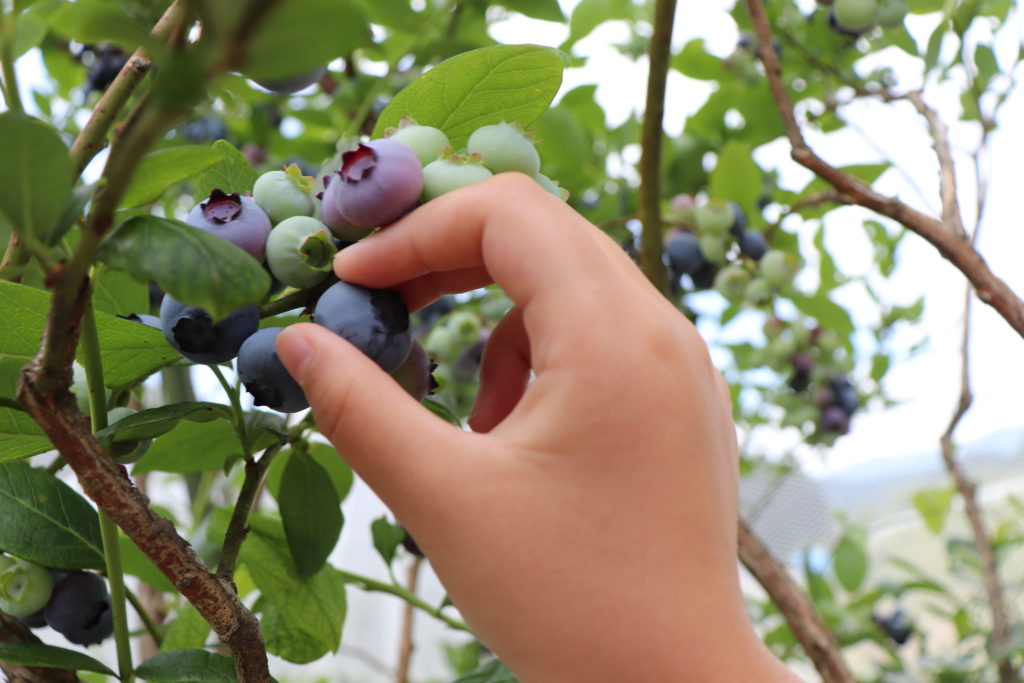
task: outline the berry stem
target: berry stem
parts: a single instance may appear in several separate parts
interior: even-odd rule
[[[125,590],[126,597],[133,607],[148,633],[158,648],[162,645],[163,639],[163,629],[154,621],[152,617],[147,611],[138,596],[126,587]]]
[[[245,420],[245,414],[241,406],[239,392],[239,388],[230,384],[226,379],[220,368],[214,364],[209,365],[209,366],[228,396],[232,407],[236,433],[237,433],[242,449],[243,456],[246,460],[250,460],[252,456]]]
[[[118,527],[101,507],[98,513],[110,592],[119,674],[122,683],[130,683],[134,680],[129,628],[128,630],[125,588],[118,536]],[[108,426],[106,399],[100,346],[93,305],[90,301],[86,306],[82,321],[80,342],[83,354],[83,365],[86,370],[92,429],[94,433]]]
[[[404,587],[395,583],[389,584],[364,576],[342,570],[338,570],[345,582],[359,584],[365,591],[387,593],[400,598],[409,604],[444,622],[451,628],[468,632],[473,632],[466,624],[443,613],[440,607],[432,606]]]
[[[19,91],[15,67],[14,43],[15,39],[15,23],[16,11],[12,5],[9,12],[3,10],[2,20],[2,34],[0,34],[0,60],[2,64],[4,95],[9,111],[22,115],[24,111]]]
[[[247,456],[245,463],[245,477],[233,510],[223,543],[221,556],[216,573],[221,580],[232,581],[238,554],[242,543],[248,532],[247,519],[260,492],[263,479],[270,464],[283,447],[279,444],[267,449],[259,460]]]

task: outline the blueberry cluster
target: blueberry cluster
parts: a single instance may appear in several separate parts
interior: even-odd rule
[[[528,174],[553,194],[565,200],[567,194],[540,172],[540,158],[532,139],[516,124],[502,123],[480,127],[469,136],[466,149],[456,153],[443,131],[406,119],[386,137],[359,143],[340,155],[340,168],[324,176],[324,191],[314,196],[314,181],[294,165],[259,176],[249,196],[217,188],[188,213],[187,224],[231,242],[263,263],[280,287],[311,288],[327,279],[337,250],[395,221],[419,204],[497,173],[515,171]],[[169,343],[187,359],[200,364],[219,364],[236,358],[239,377],[258,405],[284,412],[294,412],[309,407],[304,395],[278,358],[273,343],[280,329],[261,329],[258,307],[246,306],[215,322],[206,310],[164,296],[160,305],[159,325]],[[413,341],[408,311],[396,292],[371,289],[340,281],[322,292],[313,309],[313,321],[347,339],[400,381],[415,396],[421,398],[432,391],[432,362]]]
[[[680,224],[668,232],[665,243],[665,258],[673,287],[678,291],[687,277],[693,289],[715,289],[734,304],[745,300],[757,305],[767,302],[773,294],[790,285],[796,272],[795,263],[785,252],[771,249],[763,233],[748,227],[745,213],[736,203],[712,198],[698,204],[691,195],[682,194],[672,198],[671,215]]]
[[[845,35],[860,36],[876,26],[887,28],[900,26],[909,10],[908,0],[834,0],[831,4],[828,15],[829,25],[836,31]]]
[[[894,611],[887,615],[876,613],[872,615],[872,620],[885,634],[889,638],[896,644],[901,646],[907,643],[913,632],[913,628],[908,619],[906,614],[902,609],[897,607]]]
[[[100,642],[112,634],[113,624],[110,598],[104,578],[92,572],[49,569],[33,563],[0,555],[0,610],[18,619],[31,628],[49,627],[62,634],[69,642],[80,645],[92,645]]]

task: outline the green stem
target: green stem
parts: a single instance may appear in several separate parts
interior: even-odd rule
[[[221,370],[217,365],[211,365],[209,366],[228,396],[233,410],[236,432],[239,438],[243,453],[243,457],[247,460],[251,459],[252,455],[245,423],[245,414],[241,406],[238,388],[232,386],[228,383]]]
[[[225,536],[220,560],[217,569],[217,576],[223,580],[232,580],[239,550],[247,532],[247,520],[255,502],[263,479],[270,464],[282,447],[280,444],[268,449],[258,461],[250,457],[246,459],[244,481],[233,509],[232,514]]]
[[[101,534],[107,566],[107,576],[109,584],[118,662],[119,676],[122,683],[131,683],[134,679],[129,629],[127,624],[126,591],[121,563],[120,548],[118,538],[118,527],[102,509],[99,512]]]
[[[338,570],[345,582],[358,584],[365,590],[373,592],[381,592],[390,594],[400,598],[417,608],[444,622],[452,628],[463,631],[472,632],[466,624],[443,613],[440,608],[432,606],[404,587],[397,584],[390,584],[367,577],[342,570]]]
[[[126,595],[128,600],[143,623],[147,632],[159,649],[163,642],[163,630],[152,618],[144,607],[140,599],[131,590],[126,588]]]
[[[2,65],[4,92],[9,111],[23,115],[24,110],[19,91],[15,67],[14,45],[15,27],[15,10],[12,5],[10,12],[3,11],[2,22],[2,35],[0,35],[0,58]]]
[[[100,527],[110,591],[120,680],[124,683],[130,683],[133,679],[133,667],[127,617],[125,589],[118,537],[118,527],[101,508],[99,514]],[[82,321],[80,341],[87,378],[92,429],[94,433],[106,427],[108,422],[107,418],[106,395],[98,334],[93,306],[90,301],[86,306]]]
[[[642,154],[640,162],[641,185],[639,191],[638,206],[642,224],[641,245],[641,267],[647,278],[658,290],[667,295],[668,289],[665,267],[663,263],[663,233],[660,208],[661,196],[660,186],[664,107],[667,74],[671,55],[671,41],[676,4],[676,0],[657,0],[654,11],[653,32],[650,42],[647,92],[642,131]]]

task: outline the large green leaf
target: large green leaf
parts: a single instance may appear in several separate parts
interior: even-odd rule
[[[308,453],[326,472],[334,487],[339,501],[343,501],[350,491],[354,481],[353,471],[330,444],[314,443],[309,446]],[[266,488],[277,501],[279,497],[282,476],[292,455],[295,451],[288,450],[279,454],[272,462],[266,473]]]
[[[53,446],[44,432],[26,412],[9,407],[0,405],[0,463],[24,458],[51,450]]]
[[[719,80],[731,76],[721,59],[708,53],[705,49],[703,39],[694,39],[687,43],[672,59],[671,66],[688,77],[700,80]]]
[[[47,292],[11,282],[0,281],[0,397],[14,397],[20,371],[37,353],[52,295]],[[156,370],[181,358],[168,344],[158,330],[97,311],[96,315],[106,384],[110,387],[119,387],[140,381]]]
[[[115,271],[105,267],[99,267],[93,282],[93,305],[95,310],[119,316],[148,313],[149,309],[149,289],[148,284],[139,282],[126,273],[119,271]]]
[[[713,196],[734,201],[749,212],[753,210],[759,197],[763,194],[762,171],[752,157],[752,150],[748,145],[735,141],[729,141],[720,152],[716,166],[710,177],[710,189]]]
[[[192,178],[201,172],[222,161],[224,157],[219,150],[203,146],[181,146],[155,151],[145,157],[134,174],[121,200],[121,206],[126,207],[140,206],[156,200],[170,187],[176,183]]]
[[[953,487],[940,487],[918,491],[912,495],[912,503],[918,511],[929,530],[936,535],[942,532],[956,492]]]
[[[139,46],[145,46],[152,54],[160,52],[160,43],[149,36],[149,28],[141,24],[122,8],[113,3],[102,0],[81,0],[77,2],[63,2],[61,8],[49,16],[51,28],[58,34],[85,44],[95,44],[110,42],[126,47],[130,51]]]
[[[854,332],[854,326],[850,314],[846,309],[832,301],[825,292],[810,296],[794,293],[789,296],[793,302],[801,312],[816,319],[820,326],[834,330],[843,338],[848,338]]]
[[[25,560],[50,567],[73,569],[97,569],[105,567],[97,512],[84,498],[52,474],[20,463],[0,464],[0,540],[0,549]]]
[[[212,149],[221,155],[221,160],[199,175],[194,184],[194,191],[197,201],[204,201],[214,189],[220,189],[227,193],[237,193],[241,194],[251,191],[259,175],[243,154],[226,140],[218,140],[213,144]]]
[[[233,659],[225,655],[212,653],[199,649],[164,651],[140,663],[135,673],[138,677],[148,681],[167,683],[229,683],[237,680]]]
[[[234,427],[227,421],[218,421],[211,423],[199,423],[184,421],[166,434],[156,439],[144,455],[133,467],[133,474],[155,471],[182,473],[223,469],[227,458],[241,453],[241,448]]]
[[[371,532],[374,546],[382,558],[389,567],[393,561],[398,547],[406,536],[406,532],[400,525],[391,523],[387,517],[383,516],[374,520],[371,524]]]
[[[321,569],[337,543],[344,521],[337,492],[326,470],[304,450],[295,450],[289,459],[281,480],[278,501],[286,539],[299,576],[304,579],[311,577]]]
[[[582,0],[574,7],[570,20],[570,34],[567,40],[560,47],[564,50],[569,50],[577,42],[588,35],[602,23],[615,20],[626,20],[634,18],[637,12],[637,8],[631,0]]]
[[[516,676],[500,661],[496,659],[485,664],[479,669],[473,673],[462,676],[452,683],[518,683]]]
[[[120,420],[114,424],[96,433],[96,438],[102,443],[132,442],[158,437],[172,430],[180,421],[207,422],[217,419],[231,420],[231,408],[220,404],[205,402],[182,402],[139,411]]]
[[[565,62],[557,50],[531,45],[504,45],[473,50],[447,60],[424,74],[397,94],[378,119],[373,136],[380,137],[388,127],[395,127],[403,117],[411,117],[421,124],[437,127],[446,133],[455,148],[464,146],[470,134],[479,127],[506,121],[528,126],[545,111],[560,87]]]
[[[203,648],[211,632],[211,627],[191,603],[184,602],[178,609],[174,618],[166,627],[161,648],[162,652],[187,649],[199,649]]]
[[[93,672],[116,677],[116,673],[97,660],[81,652],[64,648],[38,643],[18,643],[2,642],[0,646],[0,661],[24,666]]]
[[[340,573],[327,564],[318,573],[307,579],[301,579],[291,558],[280,522],[256,515],[250,518],[250,532],[242,546],[240,556],[261,594],[254,608],[262,614],[261,623],[268,651],[294,663],[306,663],[338,649],[346,612],[345,583]]]
[[[334,0],[285,0],[278,3],[258,24],[254,33],[244,46],[246,57],[243,71],[246,76],[262,81],[281,81],[302,75],[325,65],[334,59],[348,55],[354,50],[372,43],[370,27],[364,15],[353,3]]]
[[[867,575],[869,558],[861,542],[849,535],[844,535],[840,540],[833,555],[835,573],[841,585],[849,592],[854,592],[862,585]]]
[[[565,17],[561,10],[558,0],[499,0],[495,3],[505,6],[508,9],[513,10],[530,17],[538,19],[556,22],[563,22]]]
[[[43,240],[48,236],[71,197],[73,171],[67,148],[56,129],[40,120],[10,112],[0,113],[0,147],[3,151],[3,162],[0,166],[0,222],[6,222],[19,233],[32,234]]]
[[[151,216],[136,216],[123,223],[104,240],[100,250],[100,258],[112,268],[125,271],[140,281],[152,280],[179,302],[204,308],[215,319],[223,318],[238,308],[259,302],[269,288],[269,276],[259,263],[246,252],[222,238],[173,220]]]

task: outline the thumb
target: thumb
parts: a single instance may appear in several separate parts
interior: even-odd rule
[[[319,429],[363,480],[399,515],[392,502],[401,507],[450,487],[455,466],[450,467],[442,461],[459,457],[461,430],[443,421],[424,408],[372,360],[343,338],[320,325],[301,323],[290,326],[277,337],[276,348],[281,361],[302,387],[311,406]]]

